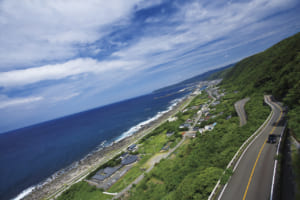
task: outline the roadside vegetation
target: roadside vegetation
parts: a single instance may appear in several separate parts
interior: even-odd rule
[[[220,178],[228,163],[240,146],[263,122],[267,117],[270,111],[269,107],[263,105],[263,95],[253,95],[250,100],[246,105],[246,110],[248,117],[248,123],[244,126],[239,128],[239,120],[234,111],[234,103],[242,97],[237,93],[229,92],[221,101],[221,103],[215,107],[217,109],[212,112],[218,113],[223,112],[217,118],[210,120],[217,122],[215,129],[202,135],[198,134],[197,138],[191,140],[188,145],[185,145],[179,148],[170,159],[164,159],[136,186],[132,190],[129,199],[135,200],[146,199],[207,199],[218,179]],[[226,180],[230,174],[229,170],[221,180]],[[227,120],[225,119],[229,115],[233,116]]]
[[[201,123],[200,127],[216,122],[217,124],[213,130],[202,135],[198,133],[196,139],[188,139],[167,159],[162,159],[150,172],[145,174],[145,178],[138,184],[133,187],[126,199],[138,200],[147,199],[167,200],[180,199],[207,199],[218,179],[225,184],[232,172],[228,170],[222,175],[227,165],[241,145],[265,120],[270,112],[270,108],[263,103],[263,94],[272,94],[278,100],[282,102],[289,107],[288,122],[288,128],[299,141],[300,137],[299,117],[300,113],[300,32],[263,52],[247,58],[239,62],[235,66],[217,74],[214,78],[224,78],[220,87],[225,90],[226,94],[209,114],[216,116]],[[162,147],[168,143],[174,146],[180,141],[182,129],[178,127],[196,115],[198,109],[192,109],[193,106],[199,106],[209,100],[206,93],[196,97],[190,104],[185,112],[180,112],[176,115],[177,120],[173,122],[166,122],[140,140],[138,151],[141,160],[132,168],[107,191],[112,192],[119,192],[127,186],[147,169],[147,162],[154,156],[159,153]],[[101,190],[95,189],[83,181],[74,185],[58,199],[106,199],[106,196],[100,196]],[[234,109],[234,102],[249,96],[250,100],[246,103],[245,108],[247,115],[247,124],[242,127],[239,126],[239,120]],[[166,136],[166,132],[175,132],[170,138]],[[299,160],[295,159],[293,165],[297,167]],[[297,158],[300,158],[297,151]]]
[[[236,65],[223,75],[223,80],[222,85],[231,89],[239,91],[244,96],[254,93],[267,94],[271,94],[278,100],[284,103],[287,108],[288,113],[287,115],[289,132],[299,143],[300,139],[300,70],[300,32],[282,41],[263,52],[247,58],[236,64]],[[300,182],[299,161],[300,154],[299,150],[293,151],[292,159],[293,171],[296,184],[299,189]],[[299,200],[299,191],[297,195]],[[292,145],[292,148],[297,148]],[[296,192],[300,190],[297,188]]]
[[[166,122],[162,124],[144,137],[138,142],[138,150],[134,153],[140,155],[140,160],[120,179],[110,188],[109,187],[108,192],[119,192],[129,185],[131,183],[139,176],[145,172],[149,166],[148,166],[147,162],[154,156],[161,153],[161,148],[168,144],[172,149],[181,139],[183,130],[179,129],[180,124],[184,123],[187,119],[191,118],[195,115],[197,110],[190,108],[196,105],[200,105],[208,100],[206,92],[202,94],[197,96],[187,107],[188,111],[184,113],[180,112],[176,114],[177,120],[172,122]],[[63,193],[58,199],[96,199],[100,200],[104,199],[111,198],[111,196],[102,194],[103,190],[97,188],[89,184],[83,180],[75,184]],[[95,175],[98,170],[108,167],[112,167],[117,165],[121,163],[120,155],[124,153],[124,151],[104,164],[100,166],[95,170],[88,175],[86,179],[90,179],[91,177]],[[172,136],[167,137],[166,134],[168,132],[175,132]]]
[[[86,200],[84,199],[93,200],[97,200],[101,199],[102,200],[106,200],[111,199],[111,196],[109,195],[103,194],[103,190],[99,189],[94,186],[89,185],[89,184],[84,181],[81,181],[73,185],[61,195],[56,199],[59,200]]]
[[[300,33],[295,35],[282,41],[263,52],[252,56],[245,59],[236,64],[235,66],[225,73],[222,84],[233,89],[241,92],[245,96],[260,92],[261,93],[271,94],[278,100],[282,102],[289,107],[288,122],[288,126],[292,131],[295,137],[300,141],[300,129],[299,125],[300,121],[300,65]]]

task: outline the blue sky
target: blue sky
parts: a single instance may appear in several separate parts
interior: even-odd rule
[[[161,87],[175,83],[203,72],[235,62],[245,57],[266,49],[282,39],[299,32],[300,28],[300,3],[296,0],[245,0],[235,1],[155,0],[112,0],[108,1],[102,0],[38,0],[34,1],[28,0],[1,0],[0,6],[0,133],[9,130],[74,113],[124,99],[144,94]]]

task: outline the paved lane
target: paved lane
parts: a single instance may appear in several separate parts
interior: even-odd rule
[[[270,194],[272,182],[273,171],[276,153],[276,149],[279,139],[277,137],[277,144],[272,144],[266,143],[269,134],[275,134],[279,136],[284,129],[282,121],[283,114],[282,109],[277,103],[271,101],[270,96],[265,96],[265,100],[271,107],[273,111],[273,115],[267,126],[263,129],[259,135],[248,148],[244,155],[236,165],[234,173],[225,188],[220,194],[219,199],[226,200],[240,200],[238,199],[246,200],[265,200],[270,198]]]
[[[244,109],[244,107],[246,103],[246,102],[250,100],[250,98],[246,98],[241,100],[240,100],[236,102],[234,106],[235,106],[235,109],[240,119],[240,126],[242,126],[246,124],[247,122],[247,118],[246,113]]]

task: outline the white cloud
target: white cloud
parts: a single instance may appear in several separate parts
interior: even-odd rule
[[[52,99],[55,101],[63,101],[68,100],[81,94],[79,92],[75,92],[75,93],[68,94],[63,96],[55,97]]]
[[[168,17],[172,25],[160,33],[159,29],[155,29],[137,42],[127,48],[120,50],[112,54],[122,59],[144,60],[148,67],[170,62],[178,59],[183,56],[187,58],[189,54],[197,53],[198,57],[219,53],[242,45],[254,40],[257,36],[256,31],[263,30],[263,26],[279,23],[280,22],[271,21],[261,22],[267,17],[279,12],[292,8],[298,2],[295,0],[278,0],[274,1],[268,0],[255,0],[244,2],[232,2],[231,4],[219,5],[221,3],[206,3],[202,5],[199,1],[184,5],[178,5],[179,12],[173,16]],[[206,46],[194,52],[195,49],[204,45]],[[221,42],[216,42],[217,39],[226,38]],[[265,32],[264,36],[269,34],[269,32]],[[206,44],[213,42],[212,44]]]
[[[7,71],[8,67],[18,65],[22,66],[31,65],[42,61],[63,60],[73,57],[78,53],[77,44],[88,43],[92,43],[100,38],[110,31],[109,26],[114,23],[125,18],[129,15],[134,7],[140,0],[112,0],[108,1],[102,0],[68,0],[64,1],[58,0],[36,0],[38,1],[24,0],[20,1],[16,0],[2,0],[0,4],[0,66]]]
[[[197,2],[180,7],[180,11],[174,16],[170,16],[170,21],[178,24],[167,27],[167,31],[160,33],[156,29],[146,35],[137,42],[114,53],[109,60],[100,61],[89,58],[79,58],[56,64],[51,64],[33,68],[14,70],[0,73],[0,86],[7,87],[21,86],[47,80],[57,80],[84,74],[97,74],[104,77],[112,73],[119,77],[121,72],[125,72],[124,76],[130,76],[141,70],[183,58],[188,59],[189,55],[195,58],[195,48],[225,36],[227,40],[210,45],[197,51],[198,57],[219,53],[238,46],[245,43],[243,35],[255,32],[259,27],[252,24],[276,12],[292,7],[296,1],[291,0],[287,1],[283,0],[270,1],[266,0],[255,0],[248,2],[226,4],[222,7],[211,4],[203,5]],[[16,38],[29,38],[19,50],[10,55],[11,50],[2,54],[6,45],[0,46],[0,57],[2,63],[7,61],[4,57],[11,59],[20,55],[30,58],[30,54],[34,52],[40,56],[45,57],[54,52],[53,57],[57,53],[64,58],[71,56],[75,50],[72,43],[89,43],[95,41],[101,34],[98,29],[127,15],[137,1],[124,2],[115,0],[110,2],[96,1],[75,1],[42,1],[37,5],[29,1],[22,1],[21,5],[13,1],[2,1],[0,10],[4,11],[0,16],[0,25],[14,28],[22,16],[25,23],[17,33]],[[102,50],[92,44],[88,50],[96,54]],[[149,4],[139,4],[138,8],[148,7],[162,2],[156,1]],[[40,41],[45,41],[46,48],[40,48]],[[11,46],[15,48],[19,47],[18,40]],[[240,37],[231,37],[236,33],[241,33]],[[11,26],[5,21],[9,19],[13,22]],[[10,42],[15,40],[7,40],[3,37],[0,41],[4,40]],[[35,20],[38,25],[32,25]],[[32,43],[32,39],[38,41]],[[53,45],[53,49],[47,48]],[[34,59],[42,59],[35,56]],[[247,29],[247,33],[242,32]]]
[[[136,69],[141,63],[139,62],[122,60],[118,60],[104,61],[100,62],[94,59],[88,58],[79,58],[64,63],[51,65],[47,65],[39,67],[33,68],[16,70],[5,72],[0,73],[0,86],[7,87],[11,87],[22,86],[35,83],[46,80],[57,80],[77,75],[88,73],[97,74],[101,74],[105,76],[104,73],[110,73],[113,71],[123,71]]]
[[[12,99],[5,97],[2,96],[0,102],[0,109],[5,109],[3,108],[18,106],[26,104],[28,104],[43,100],[43,97],[32,97],[22,98],[18,98]]]

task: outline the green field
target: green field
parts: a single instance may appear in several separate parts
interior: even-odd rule
[[[95,187],[90,185],[84,181],[81,181],[73,185],[61,195],[56,199],[59,200],[100,200],[98,199],[104,200],[111,199],[111,197],[110,195],[106,195],[102,193],[102,190],[98,189]]]

